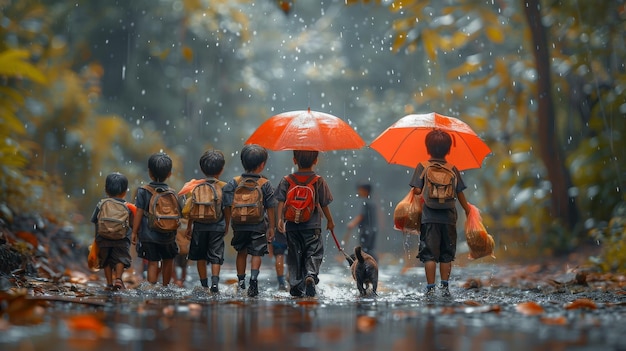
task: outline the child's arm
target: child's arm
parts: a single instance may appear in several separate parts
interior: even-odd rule
[[[335,226],[334,221],[332,215],[328,206],[324,206],[323,208],[322,206],[322,211],[327,220],[327,230],[333,230]]]
[[[458,194],[457,192],[457,196],[459,203],[464,210],[467,217],[468,213],[469,215],[470,209],[469,204],[463,192],[459,192]]]
[[[228,233],[230,225],[231,217],[231,207],[229,206],[225,206],[227,207],[224,207],[223,211],[225,223],[225,230],[224,235],[226,235]]]
[[[277,226],[278,230],[282,233],[285,233],[285,229],[284,212],[283,214],[284,206],[284,202],[280,201],[279,200],[277,207]]]
[[[133,222],[131,242],[133,244],[137,244],[138,234],[139,229],[141,225],[141,221],[144,213],[144,210],[141,208],[137,208],[136,215]]]
[[[267,208],[268,220],[267,237],[268,242],[269,242],[273,241],[275,233],[276,222],[275,218],[275,210],[277,210],[273,207],[269,207],[271,208]]]

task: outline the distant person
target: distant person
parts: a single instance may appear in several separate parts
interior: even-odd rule
[[[443,296],[450,297],[449,280],[451,274],[452,264],[456,254],[457,236],[456,225],[457,219],[456,202],[454,198],[445,205],[432,206],[428,198],[429,196],[425,190],[423,195],[424,201],[421,221],[419,251],[417,256],[424,265],[427,283],[425,296],[432,297],[435,293],[435,287],[436,267],[439,262],[440,281],[440,288]],[[455,177],[453,193],[467,215],[470,209],[463,191],[466,187],[457,168],[446,162],[446,157],[450,152],[452,141],[451,136],[444,131],[436,129],[428,133],[425,139],[425,144],[428,153],[431,157],[427,163],[420,162],[416,167],[409,185],[413,188],[414,194],[419,195],[427,182],[425,169],[432,163],[437,163],[446,167],[452,171]]]
[[[176,242],[176,236],[178,225],[163,229],[157,228],[152,219],[159,215],[154,213],[150,205],[153,197],[167,192],[168,194],[173,190],[164,182],[171,176],[172,160],[167,154],[159,152],[150,156],[148,160],[148,171],[151,183],[138,188],[136,201],[137,211],[137,216],[135,217],[132,235],[132,244],[140,243],[139,256],[148,260],[147,279],[149,283],[156,284],[158,279],[160,265],[163,286],[168,286],[172,278],[173,261],[178,253],[178,248]],[[174,216],[180,216],[181,210],[175,193],[171,194],[176,203],[168,207],[175,211]],[[174,222],[178,223],[178,219],[173,219],[162,222],[167,223]]]
[[[278,212],[278,230],[286,234],[287,240],[287,260],[290,295],[298,297],[306,296],[311,297],[316,296],[316,286],[319,282],[319,273],[324,254],[324,249],[322,237],[322,214],[327,219],[327,230],[333,230],[335,226],[329,207],[333,199],[330,189],[324,178],[315,173],[314,168],[318,161],[318,151],[312,151],[294,150],[293,162],[297,165],[297,171],[282,178],[277,188]],[[311,185],[314,189],[313,209],[308,220],[295,222],[293,218],[287,218],[285,213],[289,211],[289,200],[288,193],[291,186],[289,181],[290,177],[294,178],[302,184],[309,184],[309,179],[314,181]]]
[[[346,237],[349,236],[354,228],[358,228],[359,240],[359,244],[365,252],[376,258],[375,249],[378,231],[377,222],[377,214],[375,205],[371,198],[371,185],[368,183],[359,183],[357,186],[357,194],[360,200],[360,211],[347,225]]]
[[[207,196],[215,198],[213,206],[218,208],[202,208],[197,212],[190,208],[190,214],[185,214],[189,219],[186,232],[187,237],[191,239],[188,258],[196,262],[201,286],[207,288],[213,293],[218,293],[221,267],[224,262],[224,237],[228,231],[230,223],[230,208],[224,205],[224,197],[223,188],[227,183],[218,179],[224,170],[225,160],[223,153],[218,150],[208,150],[200,157],[199,166],[205,178],[198,181],[192,180],[185,185],[179,194],[185,196],[187,201],[191,201],[194,197]],[[211,264],[210,289],[208,279],[207,262]],[[185,191],[188,184],[190,184],[188,191]],[[204,187],[204,191],[196,187]],[[192,186],[190,182],[196,182]],[[210,202],[211,199],[203,199]]]
[[[274,193],[274,189],[269,181],[261,175],[266,165],[268,157],[267,149],[255,144],[243,146],[240,157],[244,171],[241,175],[227,182],[223,189],[225,207],[231,209],[231,223],[233,230],[233,237],[230,243],[237,252],[236,261],[236,267],[238,283],[238,288],[242,291],[246,290],[245,278],[248,255],[251,255],[251,269],[247,296],[253,297],[258,295],[258,278],[263,256],[268,253],[268,243],[274,239],[276,202]]]
[[[130,251],[131,225],[137,208],[124,200],[128,189],[128,180],[123,174],[115,172],[107,175],[105,182],[105,190],[107,198],[100,200],[91,218],[91,222],[95,224],[95,241],[99,249],[98,256],[99,268],[103,268],[107,284],[105,290],[115,290],[126,289],[122,278],[124,270],[130,267],[132,261]]]

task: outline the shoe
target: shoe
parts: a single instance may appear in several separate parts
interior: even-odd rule
[[[210,288],[210,292],[213,293],[219,293],[219,289],[217,284],[212,284]]]
[[[441,290],[441,295],[444,297],[451,297],[451,294],[449,290],[449,286],[447,285],[440,285],[439,289]]]
[[[315,282],[313,278],[313,277],[308,276],[305,280],[305,295],[309,297],[313,297],[316,295]]]
[[[250,279],[249,283],[248,296],[250,297],[254,297],[258,295],[258,282],[259,281]]]
[[[434,298],[435,296],[435,288],[433,287],[429,288],[426,288],[426,290],[424,294],[424,297],[429,298]]]
[[[294,297],[302,297],[302,291],[297,287],[299,286],[293,286],[295,287],[291,287],[289,291],[290,295]]]
[[[121,290],[125,289],[125,286],[122,280],[123,279],[118,278],[116,280],[115,278],[114,289],[117,290]]]
[[[283,291],[285,292],[290,291],[289,285],[285,282],[286,283],[279,283],[278,285],[278,289],[279,291]]]
[[[108,285],[103,289],[106,291],[112,291],[114,290],[114,286],[112,285]]]
[[[238,283],[238,289],[240,290],[244,290],[246,289],[245,280],[239,280]]]

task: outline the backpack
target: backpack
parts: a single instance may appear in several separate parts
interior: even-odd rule
[[[424,180],[424,185],[422,191],[423,198],[426,206],[435,209],[449,209],[455,207],[456,195],[456,187],[457,183],[456,174],[453,169],[453,165],[448,163],[434,162],[422,162],[424,169],[422,176]]]
[[[216,179],[212,178],[197,185],[193,188],[189,197],[186,201],[183,211],[183,216],[196,222],[207,223],[215,223],[221,220],[223,216],[222,205],[222,189],[225,183]]]
[[[320,176],[315,174],[311,175],[305,182],[300,182],[293,173],[283,178],[289,183],[284,206],[284,219],[291,222],[298,223],[308,222],[311,216],[314,211],[317,204],[316,199],[316,192],[314,186],[313,186]]]
[[[150,186],[146,185],[141,187],[152,193],[147,213],[148,221],[148,225],[151,230],[162,233],[169,233],[176,232],[179,226],[181,215],[180,207],[175,192],[168,187],[164,188],[159,187],[155,189]]]
[[[130,226],[130,211],[125,202],[120,201],[110,198],[104,198],[97,205],[98,210],[97,219],[97,235],[99,235],[106,239],[113,240],[119,240],[126,237]]]
[[[257,224],[263,222],[265,217],[264,204],[264,198],[262,190],[262,187],[268,180],[264,178],[248,177],[243,177],[239,176],[234,178],[237,186],[234,191],[234,195],[231,210],[231,221],[235,224]]]

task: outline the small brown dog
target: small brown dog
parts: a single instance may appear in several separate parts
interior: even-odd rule
[[[348,259],[353,277],[357,283],[357,287],[362,297],[367,296],[367,288],[371,286],[371,290],[374,296],[378,294],[376,293],[378,282],[378,266],[376,260],[370,255],[362,251],[361,245],[354,248],[354,254]]]

